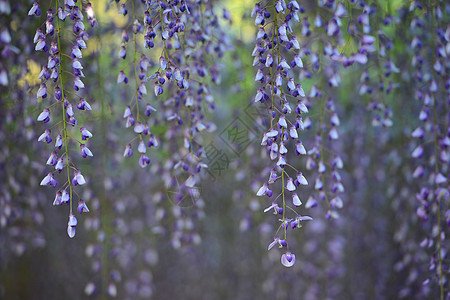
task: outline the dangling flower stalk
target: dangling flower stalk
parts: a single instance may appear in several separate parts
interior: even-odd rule
[[[67,128],[66,111],[65,103],[64,102],[66,98],[65,93],[63,75],[63,68],[62,70],[63,62],[63,58],[60,38],[61,34],[61,30],[60,19],[61,18],[57,17],[57,30],[56,32],[57,36],[57,40],[59,59],[59,78],[61,89],[61,101],[63,121],[63,140],[65,152],[66,160],[66,167],[67,177],[69,188],[69,193],[70,197],[69,208],[70,208],[69,215],[73,215],[73,206],[72,208],[73,194],[72,183],[70,179],[70,168],[69,149],[68,144],[69,136]],[[60,7],[59,2],[61,0],[57,0],[57,7]]]
[[[438,276],[440,292],[440,300],[444,300],[444,284],[443,271],[442,254],[442,237],[441,214],[441,197],[437,193],[440,189],[438,180],[435,178],[434,182],[435,184],[435,193],[437,208],[437,219],[438,233],[437,237],[438,241]],[[439,156],[438,135],[437,112],[437,101],[435,93],[431,93],[432,100],[433,106],[433,132],[434,154],[434,167],[435,167],[434,171],[436,178],[440,173],[439,167]],[[436,60],[435,37],[435,11],[432,5],[431,0],[428,0],[428,8],[430,15],[431,21],[431,44],[432,58],[431,62],[434,63]]]
[[[288,139],[296,140],[295,149],[296,155],[307,154],[298,136],[297,129],[303,129],[303,124],[301,114],[308,111],[302,100],[298,100],[298,105],[295,111],[297,115],[295,121],[288,120],[289,115],[292,111],[287,97],[297,98],[306,96],[300,84],[296,85],[293,78],[289,75],[291,68],[302,68],[303,64],[299,55],[294,53],[293,48],[299,51],[300,47],[296,37],[292,35],[291,21],[299,21],[297,13],[300,9],[296,1],[291,1],[287,6],[284,0],[276,1],[268,1],[264,7],[258,2],[255,6],[251,16],[256,16],[255,25],[260,25],[257,36],[257,43],[253,52],[254,60],[253,65],[259,68],[254,81],[259,81],[264,85],[257,91],[255,102],[264,102],[270,98],[271,104],[269,110],[271,128],[265,133],[261,144],[268,152],[271,160],[278,158],[277,162],[270,171],[269,178],[257,192],[257,196],[266,195],[270,198],[274,192],[268,187],[281,177],[281,191],[269,207],[263,211],[267,212],[273,210],[275,214],[281,215],[279,230],[283,228],[283,240],[276,236],[268,248],[269,249],[278,244],[281,248],[286,247],[286,253],[281,256],[281,263],[288,268],[295,264],[295,256],[290,250],[287,240],[287,230],[289,226],[293,229],[301,227],[301,222],[312,218],[300,215],[286,203],[286,197],[287,191],[291,192],[294,206],[302,205],[299,196],[295,193],[296,185],[307,185],[306,177],[293,166],[285,161],[291,144]],[[271,15],[266,8],[273,8],[272,26],[270,35],[265,32],[265,22],[270,19]],[[283,48],[288,52],[293,52],[293,61],[289,64],[282,53]],[[287,166],[297,173],[297,180],[293,180],[285,168]],[[296,214],[295,218],[288,218],[287,209],[292,210]],[[281,208],[277,203],[278,196],[282,198]],[[285,83],[290,94],[286,93],[283,89]],[[279,16],[286,14],[283,24]],[[274,121],[278,114],[278,119],[275,130]],[[266,91],[270,87],[270,97]],[[288,123],[290,128],[288,132]]]
[[[416,98],[424,103],[419,114],[419,120],[423,122],[423,126],[419,126],[410,135],[420,141],[410,155],[415,159],[424,159],[428,164],[419,164],[413,172],[413,177],[420,180],[421,191],[416,194],[416,199],[420,201],[420,205],[416,211],[417,216],[424,222],[429,221],[428,225],[432,225],[431,230],[425,226],[427,235],[420,245],[423,249],[434,247],[435,251],[430,255],[429,270],[434,272],[439,291],[440,298],[444,300],[445,288],[447,281],[445,271],[446,267],[445,234],[442,227],[442,209],[446,210],[447,201],[441,201],[449,198],[448,179],[448,148],[450,144],[448,123],[443,122],[445,116],[448,120],[448,111],[445,107],[445,94],[444,89],[440,89],[440,85],[444,83],[448,97],[448,79],[445,75],[446,69],[440,60],[445,60],[447,55],[444,49],[449,38],[443,38],[443,31],[438,22],[442,17],[441,7],[437,2],[428,1],[426,14],[420,12],[420,17],[415,17],[411,22],[411,29],[423,30],[428,27],[427,34],[418,34],[413,31],[414,36],[411,42],[411,47],[414,51],[414,56],[412,60],[412,66],[416,69],[414,73],[416,80],[420,83],[425,82],[426,84],[416,84]],[[410,6],[411,11],[424,9],[420,3],[414,3]],[[430,48],[424,48],[420,39],[424,37],[429,39]],[[425,49],[425,55],[430,56],[431,60],[423,59],[420,53],[421,49]],[[448,226],[450,214],[447,209],[446,217]],[[424,282],[429,283],[431,278],[427,278]],[[443,133],[441,125],[445,128]],[[428,177],[428,181],[423,179]]]
[[[133,32],[133,69],[135,81],[135,104],[137,116],[137,120],[135,121],[139,122],[140,118],[140,113],[139,104],[138,99],[139,101],[138,94],[138,84],[137,63],[137,59],[136,61],[137,55],[137,47],[136,36],[138,32]],[[133,21],[136,20],[135,4],[135,0],[131,1],[132,5],[132,9]],[[142,140],[142,138],[141,134],[139,134],[140,140]]]
[[[51,172],[41,181],[40,185],[48,185],[57,186],[57,182],[54,176],[56,170],[59,174],[65,167],[67,174],[67,181],[57,193],[53,205],[60,205],[65,203],[69,205],[69,220],[67,230],[70,239],[75,236],[77,220],[73,212],[73,194],[75,185],[82,185],[86,183],[82,174],[75,166],[69,155],[69,143],[72,139],[80,144],[81,156],[85,158],[93,156],[91,150],[83,143],[71,137],[69,133],[68,124],[74,127],[79,125],[75,116],[72,105],[66,98],[68,92],[64,85],[64,75],[63,58],[61,38],[63,28],[61,23],[69,16],[74,22],[73,30],[77,37],[76,44],[72,48],[71,54],[74,80],[73,90],[77,91],[86,87],[80,78],[84,77],[82,64],[78,59],[82,57],[81,49],[87,48],[85,41],[88,37],[83,21],[84,17],[82,11],[83,7],[81,1],[77,7],[74,1],[67,1],[63,9],[60,5],[60,1],[56,0],[56,13],[51,9],[47,10],[47,19],[45,23],[45,35],[40,27],[37,31],[34,40],[36,44],[35,50],[45,52],[49,51],[48,62],[42,69],[39,78],[43,80],[37,94],[38,98],[47,99],[47,80],[52,79],[55,83],[59,80],[59,86],[54,87],[54,97],[56,102],[43,110],[36,120],[46,123],[50,121],[52,106],[60,101],[62,108],[62,120],[48,129],[39,137],[37,141],[44,141],[48,144],[52,141],[51,134],[51,129],[58,126],[62,123],[61,133],[57,136],[54,150],[46,163],[54,167],[55,171]],[[87,3],[85,10],[91,26],[96,23],[91,4]],[[92,108],[84,98],[80,97],[77,107],[80,110],[91,110]],[[84,127],[80,127],[81,139],[85,141],[92,137],[92,133]],[[46,43],[47,36],[54,36],[55,32],[53,22],[55,16],[57,20],[56,29],[56,42],[52,40],[50,49]],[[80,214],[89,210],[84,201],[80,198],[78,202],[78,210]],[[29,15],[40,15],[39,5],[36,1],[30,10]],[[60,158],[57,153],[63,146],[65,151]],[[73,167],[73,179],[70,178],[70,171]],[[65,190],[68,185],[69,193]]]
[[[320,104],[320,121],[319,125],[320,139],[320,158],[317,165],[318,167],[321,184],[322,188],[327,186],[326,181],[325,174],[326,174],[325,170],[321,170],[322,165],[325,169],[324,157],[325,159],[325,132],[326,128],[325,121],[325,96],[322,92],[322,86],[324,79],[322,78],[323,64],[324,64],[323,59],[323,55],[324,54],[320,53],[318,63],[320,64],[319,69],[319,86],[318,91],[321,103]],[[328,196],[327,191],[323,192],[323,196],[325,200],[328,207],[328,212],[327,216],[331,218],[330,207],[331,209],[330,202]]]

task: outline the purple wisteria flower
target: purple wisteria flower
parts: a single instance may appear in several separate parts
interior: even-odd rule
[[[295,254],[290,253],[289,251],[287,252],[281,256],[281,263],[286,267],[291,267],[295,264],[296,260]]]
[[[40,185],[44,186],[49,185],[55,187],[57,186],[57,182],[54,178],[53,174],[52,173],[48,173],[42,180],[40,183]]]
[[[93,154],[88,147],[85,146],[85,144],[80,144],[81,154],[82,157],[85,158],[89,156],[90,157],[94,156],[93,155]]]
[[[62,192],[61,199],[61,204],[69,204],[70,202],[70,196],[68,192],[64,189]]]
[[[38,2],[34,2],[33,5],[29,11],[28,14],[30,16],[34,15],[39,16],[41,15],[41,11],[39,7],[39,3]]]
[[[84,213],[85,212],[89,212],[89,210],[85,202],[81,199],[78,201],[78,205],[77,209],[80,214]]]
[[[50,121],[50,110],[46,108],[39,114],[39,115],[37,119],[37,121],[44,121],[42,122],[46,123]]]
[[[47,129],[39,136],[38,141],[39,142],[44,141],[48,144],[52,142],[52,140],[51,135],[50,137],[51,131],[48,129]]]
[[[77,223],[78,223],[76,217],[72,214],[70,214],[68,223],[67,232],[69,237],[72,238],[75,236]]]
[[[282,240],[278,237],[274,237],[274,241],[269,244],[268,249],[268,250],[272,249],[277,243],[279,246],[279,248],[286,247],[287,247],[287,242],[284,240]]]
[[[75,170],[74,172],[74,176],[72,180],[72,183],[74,186],[79,185],[84,185],[86,182],[84,177],[79,170]]]
[[[84,127],[81,127],[80,129],[81,137],[82,135],[82,140],[86,140],[92,137],[93,136],[91,132]]]

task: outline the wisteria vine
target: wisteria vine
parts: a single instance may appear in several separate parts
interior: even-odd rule
[[[268,174],[268,180],[257,192],[257,196],[267,195],[271,199],[273,192],[269,186],[281,178],[281,192],[263,212],[273,211],[276,215],[282,216],[280,220],[283,233],[281,238],[276,235],[268,247],[269,251],[275,245],[287,248],[281,259],[282,264],[287,267],[293,266],[296,260],[295,254],[292,253],[287,241],[287,231],[289,227],[300,228],[303,222],[312,218],[296,213],[292,219],[288,217],[289,209],[295,211],[287,202],[287,198],[292,198],[292,203],[295,208],[302,204],[299,196],[296,192],[297,186],[308,185],[307,181],[303,174],[287,161],[287,156],[290,146],[295,149],[297,155],[307,154],[298,134],[298,129],[303,130],[302,114],[309,111],[301,99],[305,94],[300,83],[295,83],[294,79],[289,75],[291,68],[303,68],[303,63],[297,52],[300,48],[299,43],[296,37],[292,32],[291,24],[299,21],[298,14],[300,8],[296,1],[290,1],[288,5],[283,1],[268,1],[267,3],[261,2],[256,4],[252,14],[255,18],[255,25],[259,26],[257,38],[257,44],[253,52],[254,60],[253,65],[258,67],[255,81],[261,82],[262,86],[257,92],[255,102],[270,102],[269,114],[270,120],[270,128],[264,134],[261,144],[267,149],[270,159],[277,161]],[[294,120],[290,120],[289,116],[292,111],[289,98],[298,99],[295,111],[297,115]],[[296,174],[294,180],[285,167],[292,169]],[[280,203],[276,200],[281,197]]]
[[[47,83],[53,81],[56,85],[53,89],[54,102],[42,111],[36,119],[44,123],[48,123],[52,114],[58,116],[57,105],[61,105],[61,112],[62,119],[48,128],[38,137],[38,141],[49,144],[53,141],[51,131],[58,131],[54,149],[47,160],[46,164],[54,167],[55,171],[49,172],[42,180],[40,185],[57,187],[58,183],[55,178],[56,174],[60,173],[65,169],[67,181],[57,190],[53,205],[69,204],[69,218],[67,230],[69,237],[74,238],[76,230],[77,219],[73,212],[74,193],[78,195],[73,188],[78,185],[84,185],[86,181],[80,170],[76,166],[74,161],[70,156],[69,142],[78,142],[80,149],[80,153],[83,158],[92,157],[93,154],[84,141],[92,137],[92,133],[87,129],[78,125],[78,121],[75,117],[73,106],[68,96],[79,97],[79,103],[75,106],[80,110],[92,110],[89,103],[77,93],[67,90],[67,83],[64,79],[65,72],[73,76],[73,89],[77,92],[86,87],[81,79],[85,76],[82,71],[83,67],[79,59],[82,58],[82,49],[86,49],[86,42],[88,35],[85,30],[83,9],[92,27],[95,23],[95,19],[92,6],[88,3],[76,5],[75,1],[66,1],[63,7],[57,0],[55,9],[49,8],[46,13],[46,22],[38,28],[34,37],[35,50],[49,53],[47,64],[42,67],[39,77],[42,81],[37,92],[37,98],[46,99],[48,95]],[[67,17],[74,21],[72,30],[77,38],[73,43],[70,56],[63,52],[63,23]],[[41,16],[41,12],[39,3],[35,2],[27,15]],[[81,142],[69,134],[69,126],[78,128],[81,135]],[[77,209],[80,214],[89,210],[84,201],[79,197]],[[66,59],[70,59],[73,73],[66,71],[63,64]],[[58,154],[59,149],[63,149],[63,154]],[[56,29],[54,23],[56,17]]]
[[[0,165],[7,170],[0,177],[5,184],[0,189],[0,226],[6,233],[1,240],[10,241],[11,252],[21,256],[29,245],[45,247],[45,239],[38,231],[44,220],[48,188],[33,192],[37,185],[54,187],[53,206],[69,206],[67,235],[74,239],[80,214],[93,211],[84,223],[87,230],[97,240],[88,242],[85,253],[92,262],[92,270],[101,276],[101,284],[90,277],[84,291],[89,296],[99,293],[106,297],[149,298],[158,282],[151,277],[166,262],[157,258],[164,241],[184,255],[200,244],[212,223],[208,211],[216,199],[233,198],[229,206],[244,233],[258,227],[262,244],[267,244],[269,261],[262,264],[262,271],[276,259],[289,268],[284,284],[294,283],[294,276],[308,274],[308,280],[293,289],[305,289],[305,299],[342,298],[355,292],[341,284],[350,278],[361,283],[360,289],[369,288],[372,274],[361,279],[347,275],[357,268],[346,261],[348,249],[365,253],[360,256],[368,259],[388,254],[383,264],[369,267],[382,273],[373,287],[376,298],[388,290],[391,298],[421,299],[431,297],[443,300],[449,298],[449,203],[450,91],[449,66],[450,47],[449,4],[439,0],[389,1],[329,1],[262,0],[246,10],[238,26],[231,24],[239,9],[214,0],[118,0],[107,3],[108,30],[100,31],[114,48],[110,53],[102,48],[101,39],[87,28],[98,24],[91,3],[85,0],[41,1],[14,4],[7,0],[0,0],[0,94],[23,102],[1,101],[0,136],[6,140],[0,155]],[[246,149],[227,161],[237,185],[230,189],[226,171],[213,186],[210,176],[213,170],[211,147],[225,155],[218,143],[236,132],[223,126],[231,115],[240,122],[257,110],[263,114],[242,122],[248,128]],[[280,269],[265,274],[264,292],[289,298],[276,290]],[[32,140],[37,141],[18,156],[17,148]],[[23,234],[31,243],[21,242],[22,228],[37,226]],[[21,10],[28,18],[21,29],[18,20]],[[247,29],[254,34],[250,43],[237,35],[247,36]],[[96,43],[100,59],[91,65]],[[397,288],[385,287],[390,280],[403,285]],[[95,68],[112,67],[114,76]],[[352,238],[352,221],[360,227],[353,230],[360,240]],[[22,178],[27,171],[40,177]],[[99,117],[102,121],[101,131],[94,124]],[[99,144],[110,150],[107,158]],[[34,37],[26,31],[34,25]],[[222,184],[230,195],[222,195]],[[332,281],[327,291],[320,288]],[[93,138],[103,134],[101,143]],[[302,268],[293,265],[302,259]],[[307,223],[307,230],[296,231]],[[377,242],[372,250],[366,245]],[[136,274],[123,279],[124,273]],[[364,234],[373,225],[373,233]],[[274,246],[282,250],[278,257]],[[21,6],[32,4],[26,11]],[[259,134],[257,143],[251,138]]]

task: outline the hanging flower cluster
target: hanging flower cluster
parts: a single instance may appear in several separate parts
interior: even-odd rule
[[[30,97],[22,90],[13,85],[10,90],[3,90],[16,99],[24,99],[24,101],[18,101],[16,105],[1,113],[0,130],[0,139],[4,142],[0,152],[0,165],[3,170],[0,175],[0,179],[3,183],[0,187],[0,231],[1,229],[0,242],[4,246],[2,252],[2,259],[8,259],[10,255],[21,256],[28,250],[46,246],[46,238],[44,232],[44,214],[40,207],[47,206],[48,202],[43,203],[47,196],[39,187],[39,181],[28,174],[43,172],[44,166],[33,164],[33,155],[43,153],[38,144],[33,142],[36,137],[34,130],[34,121],[32,117],[20,118],[26,114],[34,97]],[[11,73],[9,78],[16,79],[16,74]],[[11,155],[18,151],[17,155]],[[17,151],[17,147],[22,150]]]
[[[194,223],[179,206],[187,205],[181,202],[187,199],[195,203],[195,218],[201,218],[203,203],[199,193],[199,187],[201,172],[208,167],[203,161],[205,157],[200,135],[203,131],[215,131],[215,125],[206,119],[206,110],[214,109],[213,97],[209,89],[209,82],[220,83],[218,60],[214,57],[220,58],[227,49],[227,40],[219,24],[218,18],[210,1],[144,1],[144,15],[139,15],[142,6],[132,0],[133,40],[133,69],[135,85],[135,94],[126,108],[123,117],[126,122],[126,127],[132,127],[138,135],[127,144],[123,156],[128,157],[133,155],[133,142],[139,138],[137,150],[140,154],[139,165],[143,168],[150,163],[150,159],[146,154],[148,147],[159,147],[160,142],[152,132],[152,124],[164,128],[164,135],[160,152],[170,151],[171,155],[163,164],[158,164],[150,171],[160,175],[168,197],[173,205],[172,212],[175,216],[175,220],[184,219],[176,224],[171,244],[178,248],[182,241],[199,241],[198,234],[193,232],[193,226],[179,225]],[[127,46],[129,42],[128,31],[122,33],[122,45],[119,52],[119,57],[126,60],[127,56]],[[148,102],[143,104],[149,83],[154,92],[156,104]],[[117,80],[118,84],[127,84],[129,80],[127,74],[127,70],[121,70]],[[121,14],[127,15],[129,10],[126,4],[119,4]],[[159,112],[148,119],[157,107]],[[143,38],[143,47],[137,43]],[[145,117],[142,111],[145,107]]]
[[[140,48],[138,44],[138,40],[142,34],[145,34],[145,42],[144,47],[149,47],[148,39],[148,27],[153,21],[149,15],[151,4],[155,10],[159,9],[158,5],[155,9],[155,4],[150,1],[146,2],[145,5],[147,10],[143,19],[136,13],[139,11],[135,6],[140,6],[131,0],[132,11],[131,20],[132,24],[130,24],[132,37],[132,73],[134,76],[134,93],[129,105],[127,105],[123,114],[126,128],[132,128],[137,135],[131,142],[127,143],[123,156],[130,157],[133,155],[132,142],[139,138],[137,151],[140,153],[139,164],[143,169],[150,163],[150,159],[147,155],[147,147],[158,146],[156,139],[151,132],[147,119],[156,109],[149,103],[143,104],[144,98],[147,94],[147,90],[146,83],[147,79],[146,75],[148,68],[152,66],[153,62],[148,59],[146,55],[140,52]],[[121,45],[119,53],[119,58],[126,60],[127,56],[127,47],[129,40],[129,32],[124,28],[121,38]],[[118,75],[117,80],[117,84],[127,84],[129,80],[126,74],[126,70],[121,70]],[[125,4],[118,3],[120,6],[120,13],[124,15],[129,14]],[[148,141],[144,140],[145,136],[149,136]],[[145,113],[141,111],[145,105]],[[151,47],[155,46],[152,41]],[[140,58],[137,57],[140,53]]]
[[[267,151],[271,160],[276,161],[268,174],[268,179],[257,192],[257,196],[266,196],[273,201],[263,212],[273,211],[274,215],[279,215],[280,229],[282,229],[282,237],[275,236],[273,242],[268,246],[269,250],[276,245],[287,250],[281,257],[281,263],[288,268],[295,264],[295,254],[292,253],[287,241],[287,233],[289,226],[293,229],[301,227],[303,222],[312,218],[298,214],[293,208],[303,205],[296,188],[309,184],[303,174],[287,161],[289,149],[299,155],[305,155],[306,151],[298,134],[298,130],[304,130],[302,114],[307,113],[308,109],[302,99],[305,95],[301,84],[295,81],[292,75],[292,69],[303,67],[303,63],[298,53],[300,46],[296,36],[292,34],[292,25],[299,20],[298,14],[301,9],[296,1],[291,1],[287,4],[282,0],[257,3],[252,13],[255,18],[255,25],[259,26],[257,37],[257,42],[252,54],[254,58],[253,65],[257,67],[255,81],[260,82],[262,87],[258,89],[254,102],[263,102],[267,101],[271,104],[269,110],[270,127],[264,134],[261,144]],[[281,194],[273,195],[273,185],[276,181],[281,182]],[[291,104],[294,100],[296,117],[290,117],[293,111]],[[290,219],[288,209],[294,211],[295,215]],[[293,171],[295,176],[290,176]]]
[[[96,23],[92,7],[89,3],[76,5],[75,1],[67,0],[62,7],[57,0],[55,9],[49,8],[46,13],[46,22],[38,28],[34,37],[35,50],[48,53],[47,64],[43,65],[39,77],[42,82],[37,92],[38,101],[42,102],[52,98],[36,119],[44,124],[52,123],[52,127],[47,127],[38,138],[38,142],[49,144],[54,143],[54,148],[47,160],[46,164],[55,168],[43,178],[39,185],[58,187],[53,205],[66,204],[70,206],[67,233],[71,239],[75,236],[77,220],[73,211],[73,199],[74,187],[78,185],[84,185],[86,181],[80,170],[76,168],[74,161],[71,157],[69,144],[75,142],[79,144],[79,152],[82,158],[92,157],[93,153],[86,145],[92,134],[87,128],[79,126],[75,114],[75,106],[80,111],[92,110],[90,104],[80,95],[81,91],[85,86],[82,80],[84,76],[81,62],[82,50],[86,48],[86,42],[88,35],[85,30],[83,9],[92,27]],[[63,53],[63,30],[66,19],[73,20],[72,32],[76,38],[70,48],[70,55]],[[41,16],[39,3],[35,2],[27,14],[31,16]],[[73,79],[73,88],[76,92],[70,92],[64,79],[65,72],[69,73]],[[79,197],[77,209],[80,214],[89,211],[84,201]],[[75,133],[70,133],[70,127],[76,127],[81,136],[81,141],[75,138]],[[66,72],[64,63],[67,59],[71,63],[72,72]],[[59,173],[65,173],[61,180],[65,181],[64,185],[58,184],[57,178]],[[69,98],[79,98],[78,104],[72,103]],[[61,113],[61,120],[51,122],[52,119],[57,117]]]
[[[327,148],[325,139],[330,141],[334,141],[338,139],[337,127],[339,126],[340,122],[335,109],[333,98],[330,98],[327,103],[322,99],[322,104],[321,111],[322,117],[318,132],[315,136],[314,145],[308,152],[309,156],[306,163],[307,170],[317,170],[317,176],[314,185],[315,192],[310,195],[305,205],[307,208],[316,207],[318,203],[317,199],[328,204],[328,210],[326,217],[335,219],[339,217],[338,209],[343,208],[343,201],[339,195],[344,192],[344,188],[339,170],[343,169],[343,162],[341,158],[338,154],[333,153],[331,149]],[[325,123],[325,116],[330,116],[329,122]],[[322,95],[318,96],[310,95],[311,98],[316,97],[322,98]],[[329,135],[325,136],[327,130]]]
[[[420,246],[432,250],[429,269],[434,272],[428,275],[424,283],[436,282],[440,288],[441,300],[444,296],[444,286],[448,285],[449,279],[444,270],[449,266],[445,263],[449,256],[445,249],[448,242],[444,233],[449,224],[450,209],[449,204],[450,195],[449,186],[450,136],[449,118],[450,114],[448,110],[450,95],[448,56],[448,48],[450,41],[450,30],[443,20],[443,12],[440,4],[425,7],[427,13],[423,13],[424,8],[420,3],[416,2],[410,5],[410,10],[416,14],[410,25],[412,35],[410,48],[413,52],[411,64],[414,70],[412,78],[415,87],[415,99],[420,102],[422,106],[418,118],[422,123],[412,131],[411,135],[417,142],[411,153],[412,157],[417,164],[412,176],[420,182],[420,189],[415,196],[418,201],[416,214],[426,225],[426,235]],[[431,60],[424,60],[426,56],[431,56]],[[446,219],[447,226],[444,224]]]
[[[307,208],[316,207],[320,201],[328,204],[327,218],[337,218],[339,215],[337,210],[343,207],[343,201],[339,195],[344,192],[340,171],[343,167],[343,161],[337,151],[339,138],[339,130],[340,121],[335,104],[336,89],[341,86],[341,78],[338,71],[341,64],[345,67],[351,66],[355,63],[364,64],[367,60],[364,54],[341,52],[336,45],[343,44],[345,32],[341,30],[344,21],[348,16],[347,10],[342,2],[333,3],[325,2],[318,2],[312,28],[306,16],[304,24],[309,28],[301,31],[305,37],[307,46],[303,47],[300,52],[302,59],[309,55],[309,64],[305,64],[300,75],[301,81],[312,77],[315,81],[305,102],[309,109],[314,102],[319,109],[320,120],[315,137],[313,146],[308,151],[309,156],[306,163],[306,169],[318,171],[313,187],[315,191],[309,197],[306,203]],[[313,129],[311,120],[309,116],[304,122],[305,129]],[[318,47],[319,51],[312,51]]]
[[[370,71],[370,64],[367,64],[367,68],[360,77],[360,82],[359,95],[370,95],[371,99],[368,106],[368,110],[373,112],[372,126],[378,126],[389,127],[393,125],[392,116],[392,112],[388,105],[387,100],[393,89],[399,85],[395,83],[393,74],[401,72],[392,59],[390,53],[394,47],[394,43],[386,32],[391,29],[395,24],[396,20],[391,16],[389,2],[387,2],[387,8],[383,7],[379,4],[366,4],[362,6],[362,10],[355,8],[358,13],[357,23],[349,30],[349,34],[357,40],[359,44],[359,52],[365,55],[370,62],[375,61],[376,71]],[[362,37],[358,34],[362,31]]]
[[[215,108],[214,99],[210,91],[210,83],[219,84],[221,79],[219,72],[219,62],[225,51],[229,49],[227,38],[223,30],[219,25],[219,19],[214,10],[214,5],[212,1],[185,1],[180,9],[183,13],[176,21],[170,16],[174,13],[169,10],[164,16],[164,28],[172,28],[172,23],[183,24],[183,35],[169,32],[169,38],[165,43],[165,51],[160,61],[168,62],[167,71],[170,75],[170,83],[166,99],[161,106],[165,121],[169,126],[165,134],[165,143],[162,148],[172,154],[163,165],[163,182],[167,192],[167,196],[175,206],[171,207],[171,212],[175,219],[174,229],[171,240],[172,245],[177,248],[184,244],[199,243],[201,238],[196,231],[194,220],[204,218],[204,203],[200,193],[200,184],[203,176],[208,166],[205,161],[206,155],[204,148],[202,134],[215,131],[216,126],[212,121],[207,119],[207,113]],[[192,207],[191,212],[185,209],[180,209],[184,206]]]
[[[0,24],[0,45],[2,61],[0,64],[0,86],[8,86],[9,82],[8,69],[4,63],[3,59],[7,59],[11,57],[16,53],[18,53],[18,49],[12,45],[12,40],[11,36],[10,31],[6,25],[7,24]],[[0,8],[0,14],[9,14],[10,10],[9,3],[7,3],[7,6]]]

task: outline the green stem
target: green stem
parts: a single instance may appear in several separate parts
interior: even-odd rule
[[[159,12],[161,28],[161,37],[164,30],[163,20],[161,8],[160,7]],[[166,42],[164,38],[162,38],[164,46],[165,57],[168,62],[170,61],[166,45]]]
[[[140,118],[139,104],[138,101],[138,77],[136,64],[137,48],[137,44],[136,39],[137,31],[135,34],[133,31],[133,43],[134,47],[133,60],[133,66],[135,81],[135,99],[136,103],[137,117],[136,121],[139,122]],[[135,9],[135,5],[134,0],[131,1],[132,4],[133,20],[133,23],[136,19]]]
[[[320,95],[321,99],[320,118],[320,129],[319,127],[321,139],[320,157],[319,164],[321,160],[323,163],[324,161],[325,149],[325,144],[324,140],[325,136],[325,120],[324,122],[325,114],[325,104],[324,95]],[[322,76],[323,55],[322,54],[322,50],[319,55],[319,77],[320,75],[319,82],[319,91],[322,92],[323,79]],[[326,184],[325,180],[326,180],[324,173],[323,172],[320,176],[322,183],[323,190],[325,188]],[[326,202],[327,202],[329,210],[331,208],[330,203],[328,198],[327,193],[324,192]]]
[[[375,17],[375,25],[376,35],[375,33],[377,44],[377,64],[378,74],[379,86],[377,87],[378,95],[380,95],[381,94],[380,87],[381,86],[383,86],[383,92],[385,88],[383,81],[381,63],[381,58],[380,53],[381,45],[379,29],[380,29],[379,20],[379,15],[381,12],[381,6],[378,6],[377,11],[377,13]],[[385,102],[384,97],[382,94],[379,101],[380,99],[382,103],[385,107]]]
[[[61,100],[63,112],[63,136],[66,159],[67,179],[69,184],[70,198],[70,214],[74,213],[73,212],[73,193],[72,184],[70,178],[69,153],[68,150],[68,141],[69,137],[67,127],[66,113],[65,102],[65,96],[63,74],[62,70],[63,60],[62,50],[61,46],[60,37],[61,26],[60,21],[58,17],[56,17],[57,23],[57,39],[59,59],[59,77],[61,88],[61,92],[62,98]],[[57,7],[59,7],[59,0],[57,0]]]
[[[438,236],[438,266],[440,293],[440,299],[444,300],[444,288],[443,277],[442,254],[442,244],[441,235],[442,233],[441,222],[440,199],[438,195],[436,200],[437,204],[437,214]],[[437,108],[436,97],[432,93],[433,103],[433,123],[434,143],[435,175],[439,174],[439,154],[438,156],[439,148],[438,142],[437,121]],[[434,12],[431,0],[428,1],[429,10],[431,17],[431,43],[432,59],[431,64],[436,60],[435,51],[435,40],[434,36],[435,32],[435,23]],[[438,190],[439,186],[436,182],[435,185],[435,189]]]
[[[285,223],[286,216],[286,212],[285,195],[285,185],[284,174],[284,170],[282,170],[282,190],[283,206],[283,210],[282,223],[284,226],[284,239],[287,240],[287,227]]]
[[[105,300],[108,299],[107,287],[108,283],[109,274],[108,260],[110,228],[109,223],[109,206],[107,202],[107,193],[104,183],[100,200],[100,215],[102,232],[104,230],[105,237],[103,241],[101,259],[101,299]],[[97,73],[98,81],[100,88],[101,110],[101,136],[103,145],[107,145],[107,137],[106,132],[107,128],[106,107],[104,92],[104,82],[101,67],[101,46],[102,42],[101,38],[102,36],[99,32],[99,44],[97,60],[97,66],[98,64]],[[104,180],[106,176],[107,161],[108,151],[104,151],[102,154],[100,173],[101,178]]]
[[[274,97],[273,90],[274,84],[273,67],[270,68],[271,78],[271,109],[272,109],[270,117],[271,123],[271,128],[273,128],[273,123],[274,105]],[[274,10],[275,18],[275,22],[272,31],[272,59],[274,59],[274,38],[276,34],[277,30],[276,13]]]
[[[192,133],[192,120],[191,111],[190,107],[188,107],[188,111],[189,125],[189,153],[193,152],[192,149],[192,138],[193,140]],[[192,162],[193,164],[193,161]]]
[[[282,171],[282,187],[283,209],[283,213],[282,220],[284,227],[284,239],[287,240],[287,226],[285,225],[286,217],[286,207],[285,194],[284,169]],[[275,10],[274,28],[274,32],[273,36],[277,35],[277,66],[279,65],[280,61],[280,41],[278,35],[278,25],[277,14]],[[284,99],[283,90],[281,86],[278,88],[280,89],[281,97],[281,110],[283,109],[284,103]],[[283,140],[285,130],[283,126],[282,129],[281,140]],[[273,102],[273,96],[272,99],[272,109],[274,109]],[[272,77],[272,81],[273,83],[273,79]],[[272,44],[273,46],[273,41]]]

